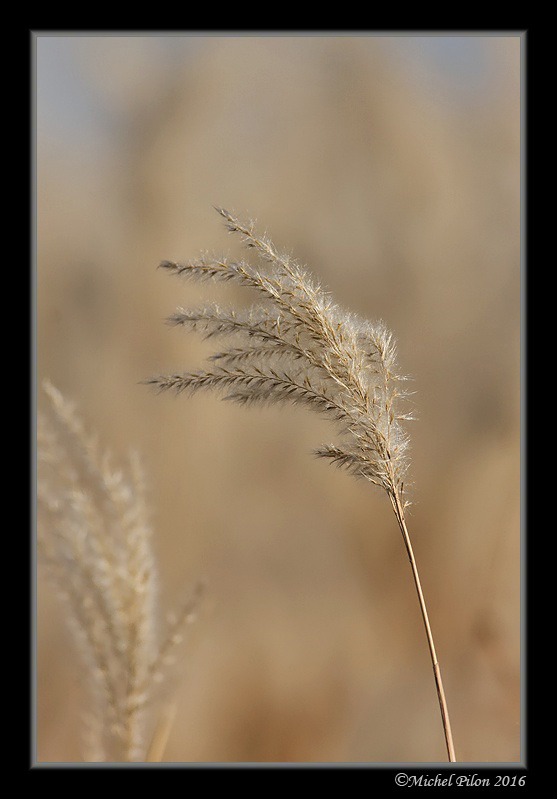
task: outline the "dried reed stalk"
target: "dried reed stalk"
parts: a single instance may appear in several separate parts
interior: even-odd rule
[[[259,291],[261,302],[246,310],[225,310],[214,304],[193,310],[178,309],[168,320],[170,324],[203,330],[207,337],[232,336],[237,345],[211,355],[212,368],[200,371],[155,377],[147,381],[162,390],[189,391],[212,389],[224,391],[226,399],[247,405],[264,402],[290,402],[306,406],[335,422],[340,436],[338,443],[321,446],[315,453],[386,490],[404,539],[418,596],[434,672],[449,760],[456,761],[447,705],[428,615],[405,518],[404,476],[408,467],[408,437],[400,423],[413,418],[411,414],[400,409],[409,393],[403,388],[404,377],[397,372],[395,346],[392,336],[381,322],[372,324],[338,308],[324,291],[290,258],[279,253],[268,238],[255,233],[253,223],[243,224],[226,210],[217,208],[229,231],[240,235],[245,245],[252,250],[266,266],[264,270],[245,261],[207,256],[190,263],[161,262],[160,267],[172,274],[203,280],[230,281]]]
[[[146,759],[149,716],[160,714],[158,683],[171,660],[170,651],[180,640],[183,626],[193,620],[200,589],[199,585],[161,637],[158,615],[158,576],[151,542],[152,534],[142,472],[137,455],[130,455],[128,469],[116,468],[107,452],[101,451],[96,438],[86,432],[72,405],[49,383],[45,381],[44,390],[49,402],[48,412],[39,415],[37,460],[38,469],[37,538],[39,558],[61,597],[72,636],[85,666],[84,679],[92,695],[91,710],[86,718],[87,760],[97,762],[136,762]],[[165,725],[164,740],[160,738],[149,759],[160,756],[168,734],[169,717]]]

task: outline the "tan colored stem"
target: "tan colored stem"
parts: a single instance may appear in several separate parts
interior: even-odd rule
[[[146,758],[146,762],[161,762],[165,750],[176,713],[176,707],[173,705],[166,705],[162,711],[153,736]]]
[[[449,761],[457,762],[453,741],[447,703],[444,692],[439,662],[437,657],[427,610],[416,563],[405,519],[404,512],[399,495],[390,495],[391,500],[396,517],[400,527],[412,570],[413,576],[417,591],[428,642],[432,663],[439,702]]]

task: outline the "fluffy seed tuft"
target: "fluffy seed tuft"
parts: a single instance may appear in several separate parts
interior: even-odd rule
[[[179,309],[167,320],[169,324],[201,330],[207,337],[231,337],[235,345],[209,356],[210,368],[200,371],[153,377],[147,383],[178,393],[213,389],[221,392],[225,399],[243,404],[285,402],[303,405],[326,416],[336,424],[340,443],[319,448],[318,455],[383,488],[391,498],[402,500],[404,477],[408,467],[408,438],[400,423],[413,417],[399,408],[409,394],[401,386],[403,379],[396,366],[396,347],[392,336],[382,322],[370,323],[344,311],[334,304],[328,294],[291,258],[280,253],[266,236],[256,235],[254,223],[243,223],[223,208],[216,208],[231,233],[240,235],[244,245],[255,253],[262,265],[254,265],[246,261],[206,256],[196,261],[182,264],[163,260],[160,266],[173,274],[201,280],[230,281],[258,291],[260,302],[245,310],[224,309],[215,304],[192,310]]]

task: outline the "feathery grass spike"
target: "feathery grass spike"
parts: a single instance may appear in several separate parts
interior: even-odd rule
[[[72,404],[46,380],[43,387],[49,406],[38,418],[37,545],[41,563],[60,594],[68,623],[85,669],[84,674],[92,699],[85,729],[89,760],[135,762],[145,760],[149,717],[159,700],[156,685],[170,653],[178,642],[180,633],[190,621],[200,598],[203,586],[199,583],[192,596],[179,608],[174,623],[161,636],[157,610],[159,593],[157,570],[151,539],[152,533],[142,470],[137,456],[132,454],[126,467],[116,467],[108,452],[101,450],[95,437],[86,431]]]
[[[159,266],[174,274],[201,280],[231,281],[259,292],[259,303],[246,310],[228,310],[212,304],[196,310],[178,309],[168,320],[169,324],[201,329],[207,337],[231,337],[235,345],[210,357],[211,368],[201,371],[155,377],[147,381],[162,390],[187,391],[214,389],[223,393],[225,399],[244,404],[287,402],[303,405],[326,416],[336,424],[339,438],[335,445],[325,443],[315,453],[384,489],[390,500],[406,546],[418,595],[434,671],[449,761],[456,761],[446,701],[427,611],[405,518],[404,482],[408,466],[408,437],[401,423],[413,417],[401,407],[409,394],[404,387],[404,378],[397,370],[395,341],[382,322],[370,323],[340,309],[323,289],[291,258],[280,253],[266,236],[257,234],[253,223],[244,224],[223,208],[216,208],[230,232],[239,234],[245,246],[254,252],[262,264],[256,266],[246,261],[206,256],[191,263],[162,262]]]

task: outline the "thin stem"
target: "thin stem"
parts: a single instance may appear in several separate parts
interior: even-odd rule
[[[176,713],[176,706],[168,704],[164,707],[156,727],[146,758],[146,762],[161,762],[165,750]]]
[[[437,657],[427,610],[416,563],[407,527],[400,497],[398,493],[390,496],[394,511],[402,533],[405,545],[410,562],[417,591],[428,642],[432,663],[439,702],[448,755],[450,762],[457,762],[453,741],[447,703],[444,692],[439,663]]]

